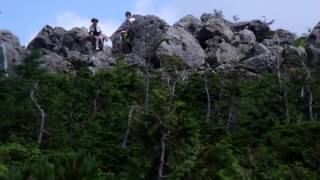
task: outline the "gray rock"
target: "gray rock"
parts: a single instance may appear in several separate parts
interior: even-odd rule
[[[220,18],[214,18],[209,20],[208,20],[201,29],[198,30],[196,34],[197,38],[200,42],[202,46],[202,47],[206,48],[205,42],[208,40],[213,38],[217,36],[223,38],[225,41],[230,42],[233,36],[233,32],[231,28]]]
[[[297,36],[293,33],[289,31],[281,29],[279,29],[273,32],[273,33],[278,35],[279,39],[279,43],[282,45],[289,44],[289,45],[293,45],[295,40],[296,40]],[[273,41],[275,41],[276,44],[277,42],[277,38],[276,40],[274,36]]]
[[[305,62],[306,62],[307,58],[307,56],[305,48],[301,47],[296,47],[289,45],[285,45],[283,54],[284,62],[283,62],[286,66],[293,67],[301,67],[302,65],[302,61]]]
[[[13,46],[20,46],[20,43],[18,37],[11,33],[10,31],[6,30],[1,30],[0,28],[0,41],[8,43],[12,45]]]
[[[62,46],[62,43],[64,35],[66,32],[67,31],[62,28],[58,27],[59,28],[53,28],[50,26],[46,25],[30,43],[29,42],[28,49],[33,50],[42,48],[50,50],[52,50],[58,46]]]
[[[320,65],[320,21],[314,28],[308,38],[308,44],[307,44],[306,48],[308,55],[308,59],[309,63],[313,64],[314,65]]]
[[[246,29],[247,29],[253,32],[255,35],[258,42],[262,42],[262,41],[270,36],[271,32],[270,28],[268,23],[263,22],[259,20],[252,20],[254,21],[249,21],[239,22],[234,24],[234,30],[236,31],[240,31]]]
[[[200,21],[200,20],[196,18],[192,15],[188,15],[182,18],[177,22],[173,25],[176,27],[181,27],[188,31],[189,32],[194,36],[195,36],[197,31],[202,28],[203,24],[204,23]]]
[[[148,57],[152,56],[152,54],[164,40],[166,35],[166,31],[168,30],[169,26],[166,22],[159,18],[155,16],[137,16],[136,19],[135,23],[133,25],[131,33],[132,33],[132,39],[131,43],[132,47],[132,52],[144,58],[148,58]]]
[[[157,48],[164,40],[165,34],[169,27],[169,25],[163,20],[155,16],[148,15],[148,16],[135,15],[136,21],[132,25],[132,27],[129,33],[129,40],[125,41],[121,41],[120,34],[116,34],[112,36],[112,40],[113,44],[112,52],[116,55],[127,54],[132,52],[144,58],[150,58]]]
[[[162,42],[156,52],[157,56],[161,58],[162,57],[168,56],[177,57],[186,63],[189,67],[194,68],[196,68],[204,64],[207,57],[204,51],[199,44],[198,40],[197,40],[188,32],[184,29],[180,27],[170,27],[166,33],[165,38],[166,40]]]
[[[62,44],[66,47],[71,51],[78,51],[82,53],[88,54],[92,53],[93,47],[91,43],[91,42],[88,41],[88,30],[85,28],[74,28],[69,31],[67,31],[64,35]]]
[[[131,53],[127,55],[126,56],[123,61],[124,63],[129,65],[131,66],[144,67],[145,63],[145,59],[141,57],[136,54],[132,53]]]
[[[234,35],[231,42],[232,45],[237,46],[241,44],[244,44],[253,45],[257,43],[256,38],[253,32],[249,30],[245,29],[241,31],[234,34]]]
[[[100,51],[95,53],[91,55],[90,54],[89,61],[88,65],[89,64],[91,65],[97,69],[101,69],[110,68],[114,66],[116,62],[114,56],[112,54],[111,49],[108,48],[103,51]]]
[[[48,25],[43,28],[33,40],[29,43],[28,48],[28,49],[33,50],[42,48],[45,49],[55,52],[60,55],[64,56],[68,55],[66,51],[79,51],[79,52],[88,54],[92,52],[92,47],[91,42],[88,41],[88,30],[85,28],[74,28],[69,31],[67,31],[60,27],[56,27],[54,28]]]
[[[238,63],[240,59],[239,58],[237,51],[235,47],[227,43],[221,43],[218,47],[218,49],[216,53],[217,63],[220,64],[234,64]]]
[[[272,72],[275,70],[276,64],[276,56],[275,56],[271,53],[264,53],[250,58],[239,63],[238,67],[252,73],[259,74],[261,74],[265,72]]]
[[[5,71],[9,74],[13,74],[13,66],[17,65],[22,63],[25,58],[29,55],[29,51],[20,46],[19,39],[9,31],[5,30],[0,30],[0,70],[4,70]]]
[[[213,19],[219,19],[223,21],[228,27],[233,28],[234,25],[235,24],[227,20],[222,17],[219,17],[213,13],[205,13],[203,14],[202,14],[200,18],[202,22],[206,23],[207,22]]]
[[[61,56],[56,53],[45,50],[42,50],[42,54],[38,61],[42,63],[40,65],[39,67],[46,70],[48,73],[55,74],[60,72],[64,72],[65,73],[70,72],[70,70],[71,64],[67,61]]]

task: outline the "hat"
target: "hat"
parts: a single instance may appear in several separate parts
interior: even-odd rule
[[[131,16],[132,15],[131,12],[127,11],[125,14],[125,16]]]
[[[98,22],[100,21],[96,18],[92,18],[91,21],[92,22]]]

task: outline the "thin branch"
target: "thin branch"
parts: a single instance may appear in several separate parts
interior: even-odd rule
[[[38,102],[35,97],[35,91],[37,90],[38,86],[38,82],[35,82],[32,90],[31,91],[30,96],[33,102],[40,114],[40,126],[38,138],[38,144],[41,144],[42,142],[43,135],[45,123],[45,119],[46,115],[44,111]]]

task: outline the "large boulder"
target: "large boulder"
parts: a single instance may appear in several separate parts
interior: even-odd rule
[[[320,21],[314,28],[308,38],[307,43],[308,41],[306,48],[308,55],[308,59],[309,63],[313,64],[314,65],[320,65]]]
[[[228,42],[232,40],[233,35],[233,31],[232,30],[225,22],[222,18],[212,18],[205,22],[204,26],[200,29],[198,30],[196,34],[197,38],[200,42],[203,48],[205,48],[207,47],[205,42],[208,40],[218,36],[219,37],[223,38],[224,40]]]
[[[166,33],[165,36],[165,40],[161,43],[156,52],[157,57],[161,60],[162,59],[161,57],[169,56],[176,57],[180,59],[191,68],[196,68],[204,64],[207,57],[205,52],[204,51],[201,47],[198,41],[188,32],[184,29],[180,27],[170,27]]]
[[[53,28],[50,26],[46,25],[28,45],[28,49],[33,50],[42,48],[44,49],[53,50],[58,47],[62,45],[62,43],[66,30],[60,27],[57,27]]]
[[[235,47],[227,43],[222,43],[218,45],[218,48],[216,52],[216,59],[218,64],[230,64],[232,65],[238,63],[240,59],[239,60],[239,56]]]
[[[235,65],[235,64],[239,62],[240,58],[239,53],[238,53],[236,48],[230,44],[225,42],[221,42],[220,44],[216,44],[215,46],[211,46],[211,47],[207,49],[207,53],[208,57],[207,62],[212,66],[217,66],[221,69],[225,69],[226,67],[230,67]]]
[[[246,44],[253,45],[257,43],[256,37],[255,36],[253,32],[247,29],[245,29],[239,32],[235,33],[232,39],[232,45],[237,46],[241,44]]]
[[[247,29],[253,32],[255,35],[258,42],[262,42],[265,39],[269,37],[272,33],[270,29],[269,24],[260,20],[252,20],[254,21],[249,21],[239,22],[234,24],[234,30],[236,31],[240,31],[246,29]]]
[[[155,51],[165,39],[166,33],[169,27],[169,25],[163,20],[155,16],[135,16],[136,20],[133,24],[132,28],[130,33],[131,39],[130,43],[132,48],[132,52],[144,58],[149,58],[154,55],[153,54]]]
[[[204,23],[192,15],[188,15],[184,17],[177,21],[174,25],[176,27],[181,27],[188,31],[189,32],[194,36],[195,36],[197,31],[202,28],[203,24]]]
[[[91,43],[88,40],[88,30],[85,28],[74,28],[69,31],[68,31],[64,34],[63,43],[62,41],[63,46],[67,47],[70,51],[78,51],[82,53],[88,54],[91,53],[93,48]]]
[[[5,30],[0,30],[0,70],[5,71],[6,71],[10,74],[13,73],[13,66],[16,65],[21,64],[24,59],[28,56],[29,52],[29,51],[24,48],[20,46],[19,39],[13,34],[9,31]]]
[[[243,61],[238,64],[239,67],[244,70],[255,74],[261,74],[265,72],[272,72],[275,70],[277,57],[275,56],[271,53],[262,53],[264,54],[257,55]]]

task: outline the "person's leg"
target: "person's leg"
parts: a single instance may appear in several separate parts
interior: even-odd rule
[[[95,39],[95,44],[96,50],[99,50],[99,37],[96,36]]]

